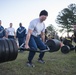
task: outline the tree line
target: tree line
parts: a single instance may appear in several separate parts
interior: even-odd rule
[[[69,33],[74,31],[74,27],[76,24],[76,4],[71,4],[67,6],[67,8],[62,9],[58,14],[55,21],[58,25],[58,27],[60,27],[59,33],[60,32],[65,32],[63,33],[67,32],[67,36],[69,36]],[[46,28],[48,32],[49,30],[51,33],[55,33],[53,35],[57,33],[57,29],[54,27],[55,26],[51,24]]]

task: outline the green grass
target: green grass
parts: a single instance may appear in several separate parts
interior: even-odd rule
[[[36,67],[32,68],[33,67],[27,67],[26,65],[28,54],[27,50],[26,52],[22,53],[18,53],[18,56],[16,60],[8,62],[0,63],[0,75],[76,75],[76,53],[73,51],[72,51],[67,54],[62,54],[61,51],[51,53],[47,52],[45,53],[44,60],[47,62],[45,64],[41,64],[37,62],[38,57],[39,53],[36,53],[35,58],[34,56],[33,63],[34,63]]]

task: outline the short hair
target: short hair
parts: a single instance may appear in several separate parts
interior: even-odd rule
[[[21,21],[19,24],[20,25],[22,25]]]
[[[45,15],[43,16],[48,16],[48,12],[46,10],[42,10],[39,15],[40,16]]]

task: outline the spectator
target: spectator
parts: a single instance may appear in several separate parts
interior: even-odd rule
[[[16,32],[16,37],[18,38],[19,48],[24,42],[25,44],[25,37],[26,31],[25,27],[22,26],[22,23],[19,23],[19,27]],[[21,52],[23,51],[21,50],[20,50]]]
[[[7,35],[8,39],[15,39],[15,30],[12,26],[14,25],[11,23],[10,22],[10,26],[11,27],[7,28]]]
[[[3,26],[1,25],[2,23],[0,19],[0,38],[5,38],[5,30]]]

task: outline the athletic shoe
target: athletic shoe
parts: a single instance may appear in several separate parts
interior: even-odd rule
[[[38,62],[44,64],[46,62],[44,60],[40,60],[39,58]]]
[[[27,66],[30,67],[35,67],[35,65],[31,63],[27,62]]]

